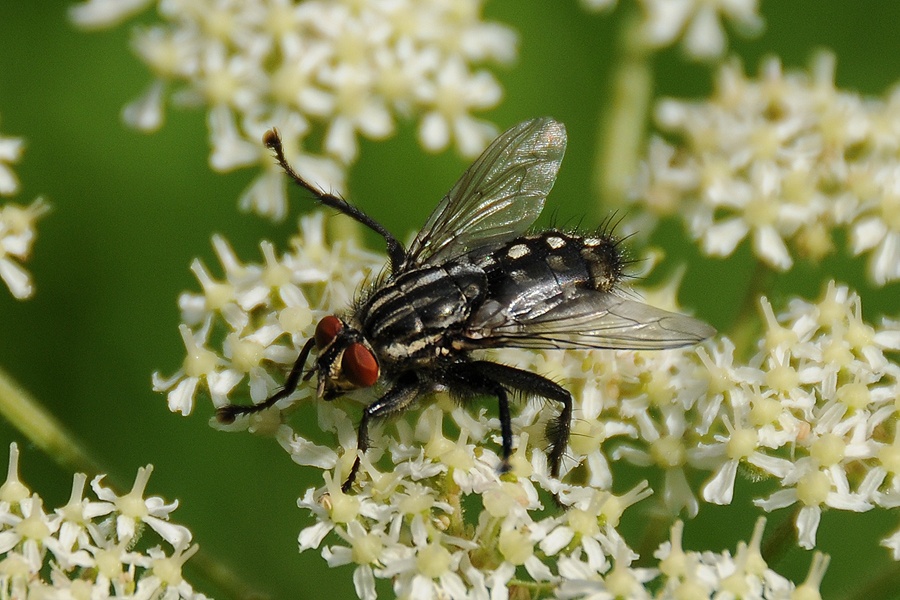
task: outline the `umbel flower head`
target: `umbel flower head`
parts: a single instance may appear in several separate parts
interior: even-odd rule
[[[609,461],[627,461],[660,482],[659,498],[674,513],[696,514],[700,501],[730,503],[737,466],[748,465],[791,490],[798,482],[791,474],[809,472],[810,455],[825,459],[800,421],[845,443],[878,445],[860,438],[870,414],[886,419],[893,407],[878,390],[897,381],[878,353],[899,343],[893,323],[876,330],[862,322],[858,307],[830,317],[820,329],[809,326],[810,315],[851,297],[847,288],[832,287],[821,304],[796,304],[769,324],[772,331],[801,328],[803,344],[760,346],[762,355],[742,365],[727,338],[706,345],[703,349],[662,352],[589,351],[555,352],[496,351],[496,359],[564,381],[575,397],[573,432],[559,479],[549,476],[545,429],[555,411],[540,401],[525,400],[512,422],[516,445],[509,474],[499,474],[500,426],[493,407],[461,406],[440,394],[399,418],[375,424],[356,485],[347,493],[340,488],[356,458],[356,420],[375,390],[320,403],[311,384],[304,384],[272,408],[217,427],[272,435],[297,464],[321,470],[321,485],[307,489],[298,503],[313,519],[299,534],[300,551],[319,549],[330,566],[353,565],[353,580],[360,598],[375,598],[377,579],[389,580],[399,597],[503,597],[517,586],[574,598],[585,590],[628,589],[638,598],[670,577],[675,598],[679,582],[694,581],[716,591],[732,575],[760,597],[775,597],[793,587],[739,548],[735,557],[682,554],[668,561],[677,540],[660,550],[660,569],[631,567],[637,557],[617,528],[625,511],[642,509],[654,491],[646,480],[622,494],[612,494],[614,475]],[[208,396],[216,408],[232,402],[261,402],[275,391],[321,317],[344,309],[363,282],[376,276],[386,259],[346,241],[326,243],[321,212],[301,219],[301,231],[283,256],[263,242],[261,263],[242,263],[221,237],[214,240],[224,276],[218,280],[200,261],[192,265],[203,292],[182,294],[180,302],[187,355],[182,369],[170,377],[153,376],[156,389],[167,393],[171,410],[189,414],[198,399]],[[804,372],[800,393],[822,398],[803,402],[786,397],[777,375],[780,366],[814,368],[817,352],[845,330],[857,331],[846,366],[878,400],[841,413],[833,408],[844,373],[818,380]],[[886,494],[884,474],[864,475],[853,452],[827,462],[825,474],[835,493],[807,506],[861,510],[858,495]],[[675,309],[675,283],[653,292],[655,304]],[[710,480],[700,491],[691,488],[689,472],[709,472]],[[812,587],[817,587],[826,562],[816,560]],[[293,412],[315,410],[316,419],[290,419]],[[815,538],[803,513],[803,541]],[[859,326],[871,334],[866,343]],[[877,470],[875,460],[861,463]],[[819,427],[822,412],[830,416]]]
[[[18,477],[18,446],[12,442],[6,480],[0,487],[0,598],[98,598],[121,597],[169,600],[202,600],[207,597],[195,591],[181,575],[182,566],[199,548],[190,544],[192,535],[185,527],[169,522],[169,516],[178,503],[166,503],[159,497],[143,497],[152,466],[140,468],[131,492],[120,496],[103,484],[103,476],[95,477],[90,484],[96,499],[85,496],[86,475],[75,474],[70,498],[66,505],[48,512],[44,507],[42,498],[27,487]]]
[[[764,61],[757,78],[747,78],[736,60],[721,67],[713,97],[702,101],[661,100],[656,107],[656,123],[665,136],[652,138],[645,167],[632,196],[634,201],[655,216],[679,215],[707,255],[729,256],[744,239],[750,239],[756,257],[771,268],[782,271],[790,269],[797,257],[816,261],[834,251],[832,236],[837,229],[845,230],[853,253],[869,255],[869,278],[878,285],[900,279],[900,169],[897,141],[900,137],[900,92],[895,90],[875,100],[834,87],[835,57],[824,53],[815,58],[809,73],[784,72],[777,58]]]
[[[138,129],[153,130],[161,126],[169,97],[178,103],[205,107],[211,143],[210,165],[219,172],[258,164],[263,172],[245,191],[240,206],[280,220],[287,212],[281,174],[259,141],[264,131],[277,124],[290,159],[302,174],[326,190],[344,191],[345,167],[356,159],[359,136],[380,140],[394,133],[395,117],[419,116],[419,139],[424,148],[436,152],[454,143],[464,155],[474,156],[495,136],[495,127],[472,114],[498,105],[503,92],[492,74],[476,65],[493,62],[507,63],[516,57],[516,36],[510,28],[480,19],[482,0],[374,0],[369,2],[268,0],[259,3],[224,0],[193,0],[185,2],[88,0],[71,8],[71,19],[85,28],[109,26],[154,4],[161,20],[134,31],[133,48],[154,76],[145,93],[124,109],[124,120]]]

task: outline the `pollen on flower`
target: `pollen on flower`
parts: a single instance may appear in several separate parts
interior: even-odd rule
[[[416,558],[416,566],[419,572],[428,577],[433,579],[439,577],[448,571],[452,558],[450,552],[440,544],[436,542],[433,542],[419,549]]]
[[[841,437],[833,433],[828,432],[823,434],[810,445],[809,452],[811,457],[816,460],[819,465],[826,468],[838,464],[845,458],[847,445]]]
[[[581,455],[587,455],[600,449],[601,444],[606,438],[603,424],[598,421],[583,419],[579,419],[572,423],[570,445],[573,451]]]
[[[838,401],[846,405],[848,408],[856,410],[865,408],[871,403],[871,393],[868,387],[860,382],[851,382],[840,386],[836,391],[835,396]],[[849,363],[842,366],[849,366]]]
[[[227,343],[230,348],[231,360],[234,367],[238,372],[248,373],[253,369],[259,366],[264,356],[264,346],[258,342],[248,339],[240,339],[237,335],[232,333],[228,337]]]
[[[765,397],[757,395],[753,397],[750,403],[749,421],[751,425],[758,427],[774,423],[782,413],[784,409],[780,401],[773,397]]]
[[[515,529],[502,530],[499,536],[498,543],[498,548],[506,560],[514,565],[522,565],[533,556],[534,551],[533,544],[530,540],[528,532]]]
[[[182,572],[182,568],[187,561],[199,550],[199,545],[195,544],[186,550],[176,550],[176,553],[170,557],[164,555],[153,559],[151,566],[152,573],[156,576],[168,587],[176,587],[182,583],[183,579]]]
[[[731,436],[727,443],[726,450],[727,456],[732,459],[741,459],[747,457],[755,451],[759,443],[759,436],[757,430],[752,428],[740,428],[731,432]]]
[[[900,436],[895,435],[895,439],[893,443],[882,447],[879,449],[877,457],[881,464],[888,474],[895,476],[900,475]]]
[[[422,513],[430,509],[434,504],[435,500],[432,494],[424,489],[416,489],[411,492],[402,498],[396,507],[401,514],[412,515]]]
[[[116,498],[115,502],[117,508],[121,514],[136,520],[140,520],[147,516],[149,512],[143,497],[146,485],[152,472],[152,465],[148,465],[147,467],[139,468],[132,490],[127,494]]]
[[[777,365],[769,370],[766,374],[766,385],[770,388],[780,393],[788,394],[797,389],[799,382],[799,376],[795,369],[788,365]]]
[[[31,497],[31,503],[30,514],[15,525],[14,530],[16,534],[20,535],[23,539],[39,541],[44,539],[52,533],[50,528],[45,521],[46,516],[43,512],[43,500],[36,495]]]
[[[182,325],[180,329],[187,353],[183,362],[183,367],[186,374],[190,377],[202,377],[214,371],[218,363],[218,358],[215,353],[199,345],[194,339],[186,325]]]
[[[576,508],[571,508],[566,515],[568,524],[576,534],[587,536],[592,536],[598,533],[600,529],[598,519],[596,514],[588,511]]]
[[[827,474],[818,470],[814,470],[801,477],[797,484],[797,497],[800,502],[807,506],[817,506],[824,503],[831,488],[831,482]]]
[[[293,335],[300,333],[310,327],[313,321],[313,315],[311,310],[306,306],[288,306],[278,312],[278,321],[283,330]]]
[[[359,515],[361,504],[359,499],[353,495],[346,494],[341,490],[340,483],[335,481],[331,478],[330,473],[326,472],[325,475],[326,488],[328,492],[327,502],[327,506],[331,519],[336,523],[349,523],[355,520]]]
[[[369,564],[377,561],[381,555],[384,545],[380,537],[373,533],[369,533],[353,540],[352,545],[352,557],[354,562],[358,564]]]
[[[516,508],[527,508],[529,504],[529,499],[527,494],[521,485],[512,482],[502,481],[499,486],[488,490],[482,495],[482,502],[484,507],[488,514],[495,518],[503,518],[507,516]]]
[[[225,277],[218,281],[201,262],[195,260],[191,266],[204,293],[184,292],[179,299],[183,322],[179,327],[186,351],[181,370],[167,379],[154,373],[154,389],[168,393],[170,410],[190,414],[196,394],[207,391],[215,408],[231,403],[229,395],[246,398],[245,403],[258,402],[271,395],[297,356],[299,349],[312,334],[315,315],[332,314],[343,308],[364,280],[383,266],[385,257],[363,250],[351,242],[332,247],[324,246],[324,219],[321,212],[300,219],[301,234],[292,240],[290,251],[279,255],[270,244],[261,244],[262,262],[242,263],[222,236],[214,236],[213,243]],[[277,410],[268,415],[255,415],[248,419],[239,419],[230,429],[256,427],[262,419],[278,421]],[[305,387],[297,392],[297,397],[311,394]]]
[[[681,438],[674,436],[664,436],[655,441],[651,447],[651,453],[656,463],[665,468],[676,467],[682,466],[685,462],[686,458],[686,450],[683,442]]]
[[[8,503],[13,506],[17,505],[30,496],[32,491],[20,481],[18,471],[19,455],[18,446],[15,442],[10,445],[10,454],[6,479],[0,487],[0,501]]]

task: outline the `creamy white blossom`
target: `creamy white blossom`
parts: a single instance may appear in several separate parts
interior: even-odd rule
[[[158,497],[143,498],[144,489],[152,468],[140,469],[132,492],[121,496],[102,486],[98,476],[91,485],[99,500],[85,498],[86,475],[75,474],[70,500],[66,505],[51,511],[44,510],[43,499],[20,481],[18,473],[18,446],[12,442],[7,479],[0,487],[0,596],[7,598],[101,598],[116,597],[155,598],[170,600],[202,600],[206,598],[182,578],[181,567],[198,549],[197,545],[189,545],[191,536],[187,529],[167,520],[177,503],[166,504]],[[156,541],[140,531],[145,524],[160,535],[161,544],[150,546],[147,541]],[[148,549],[142,552],[134,544],[140,536]]]
[[[219,172],[258,164],[263,169],[241,197],[241,207],[278,219],[287,214],[284,193],[266,193],[285,184],[260,141],[265,130],[278,126],[288,156],[299,172],[325,190],[344,192],[347,166],[357,158],[359,138],[382,139],[393,134],[396,118],[420,117],[419,138],[426,150],[442,150],[452,142],[466,157],[478,154],[496,133],[493,125],[472,115],[498,105],[503,93],[493,74],[480,65],[511,62],[516,56],[517,37],[511,28],[481,19],[482,0],[375,0],[370,2],[309,0],[299,3],[288,0],[241,2],[232,0],[132,1],[88,0],[71,8],[71,19],[83,28],[109,27],[154,5],[159,19],[134,30],[133,49],[155,76],[140,96],[123,109],[127,124],[148,131],[162,126],[168,102],[205,108],[211,145],[210,165]]]
[[[897,90],[878,100],[834,87],[835,58],[830,54],[819,54],[808,73],[784,72],[777,58],[764,61],[757,78],[747,78],[736,61],[722,66],[711,98],[701,101],[660,100],[654,113],[657,125],[673,142],[653,137],[644,167],[633,190],[632,200],[656,216],[679,215],[707,255],[729,257],[741,242],[748,239],[757,258],[775,270],[788,271],[798,258],[817,261],[834,251],[833,231],[846,230],[852,253],[869,255],[869,278],[879,286],[900,279],[900,203],[900,162],[897,155],[899,96]]]

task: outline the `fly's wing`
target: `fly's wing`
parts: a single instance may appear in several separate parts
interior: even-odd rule
[[[485,302],[470,322],[470,340],[476,347],[516,347],[542,349],[586,349],[591,348],[649,350],[676,348],[698,343],[714,335],[715,329],[699,320],[660,309],[606,292],[584,289],[529,305],[523,304],[517,308],[493,299]]]
[[[425,263],[436,263],[464,253],[472,248],[501,243],[522,234],[534,221],[542,210],[545,199],[554,184],[566,147],[566,131],[561,123],[546,117],[520,123],[500,135],[469,168],[438,205],[409,248],[406,266]]]

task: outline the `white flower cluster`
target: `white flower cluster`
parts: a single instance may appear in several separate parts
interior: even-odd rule
[[[10,447],[10,461],[6,480],[0,487],[0,598],[122,598],[172,600],[186,599],[203,600],[205,596],[195,592],[181,576],[182,565],[198,550],[198,545],[189,546],[192,534],[185,527],[169,522],[169,515],[177,506],[177,502],[167,504],[159,497],[144,498],[144,490],[153,467],[140,468],[131,492],[120,496],[102,484],[102,475],[92,479],[91,487],[98,500],[85,498],[86,475],[76,473],[69,502],[48,514],[44,509],[42,498],[20,481],[18,474],[18,448],[14,442]],[[173,549],[167,552],[160,544],[140,551],[135,546],[139,538],[146,547],[148,527]]]
[[[656,123],[668,138],[656,137],[651,141],[648,159],[633,193],[633,200],[655,216],[680,215],[707,255],[729,256],[743,239],[750,238],[755,255],[769,266],[782,271],[791,268],[796,257],[817,260],[833,251],[832,235],[836,229],[846,229],[854,255],[869,253],[869,276],[878,286],[900,278],[900,92],[894,91],[881,101],[834,88],[834,56],[822,54],[815,61],[810,74],[784,73],[777,58],[764,62],[759,79],[748,79],[736,62],[722,67],[712,99],[698,102],[663,100],[656,106]]]
[[[411,417],[376,423],[370,432],[371,447],[362,458],[359,482],[351,494],[340,489],[356,457],[356,422],[360,408],[353,397],[315,403],[313,385],[303,385],[272,409],[240,418],[226,428],[272,434],[296,463],[323,470],[324,486],[308,489],[299,503],[316,518],[299,536],[301,550],[320,548],[329,565],[355,565],[353,579],[360,598],[375,598],[377,578],[390,580],[398,597],[495,598],[518,586],[550,591],[569,599],[597,586],[610,586],[626,597],[647,597],[661,572],[673,582],[698,578],[711,589],[747,565],[743,555],[691,555],[678,572],[630,567],[636,557],[616,530],[623,511],[652,494],[646,481],[620,497],[610,493],[613,477],[605,457],[658,467],[664,474],[664,499],[672,510],[696,513],[698,502],[685,477],[685,468],[721,469],[710,486],[712,502],[726,497],[738,462],[769,464],[724,437],[754,416],[751,393],[740,395],[733,372],[756,385],[757,397],[772,397],[752,375],[763,368],[732,369],[729,343],[705,352],[553,352],[497,351],[497,358],[565,382],[576,398],[573,430],[560,481],[548,475],[545,428],[555,409],[535,400],[526,403],[512,421],[516,442],[510,474],[498,475],[499,422],[487,408],[461,407],[442,394]],[[267,370],[287,371],[322,316],[344,310],[365,280],[373,278],[384,263],[383,256],[362,251],[351,243],[325,244],[321,212],[301,219],[301,235],[293,240],[291,250],[279,259],[269,244],[263,244],[264,264],[242,264],[220,237],[214,243],[226,276],[216,280],[198,260],[192,266],[204,292],[181,296],[182,332],[188,353],[182,369],[169,378],[154,375],[155,389],[168,393],[170,410],[188,414],[199,395],[210,395],[214,406],[246,401],[245,381],[252,402],[262,402],[281,384]],[[777,577],[756,563],[747,597],[782,597],[767,592]],[[312,442],[308,417],[296,431],[289,418],[292,411],[315,408],[318,431],[330,438],[324,445]],[[813,420],[787,402],[779,415],[768,414],[771,429],[789,428],[789,418]],[[651,302],[673,309],[674,284]],[[789,435],[773,432],[779,450],[784,450]],[[893,343],[890,333],[872,332],[880,344]],[[567,510],[545,510],[552,498]],[[802,444],[797,427],[790,427],[796,443]],[[359,397],[369,399],[379,391],[363,391]],[[878,353],[867,346],[864,354],[874,359]],[[780,397],[771,399],[781,409]]]
[[[39,198],[27,207],[11,203],[0,206],[0,277],[7,286],[14,297],[20,300],[30,298],[35,291],[29,272],[19,263],[28,259],[36,236],[35,223],[38,218],[48,212],[50,206]],[[19,182],[10,166],[20,159],[24,143],[22,138],[0,137],[0,196],[13,196],[19,191]]]
[[[717,444],[699,450],[707,457],[718,454],[735,465],[742,461],[761,474],[780,478],[782,489],[755,503],[768,511],[796,504],[799,509],[797,524],[800,546],[813,548],[822,509],[826,507],[857,512],[900,506],[900,436],[896,435],[900,408],[900,366],[884,355],[900,351],[900,322],[884,319],[880,327],[874,327],[862,319],[860,296],[832,282],[816,304],[794,299],[785,313],[776,318],[767,300],[761,301],[768,326],[758,354],[751,360],[749,369],[729,370],[724,361],[716,359],[716,373],[733,416],[727,431],[717,435]],[[704,491],[704,497],[713,502],[729,501],[734,467],[724,464]],[[900,540],[897,535],[884,541],[900,559]]]
[[[288,157],[303,175],[325,190],[343,191],[346,166],[356,158],[358,135],[380,140],[394,133],[394,116],[420,115],[419,138],[424,148],[435,152],[455,141],[462,154],[473,157],[495,136],[495,127],[471,114],[497,105],[503,93],[493,74],[474,65],[487,62],[509,62],[515,58],[517,41],[512,29],[480,19],[482,0],[358,0],[327,1],[159,0],[89,0],[72,8],[72,20],[84,27],[109,26],[155,3],[163,21],[135,30],[134,49],[155,75],[146,92],[123,111],[127,123],[149,131],[160,127],[168,96],[179,102],[207,107],[212,167],[222,171],[253,165],[263,166],[263,174],[247,189],[241,201],[243,207],[276,218],[284,217],[286,200],[280,189],[283,176],[259,141],[265,131],[274,126],[280,130]]]
[[[736,363],[734,344],[724,336],[694,351],[653,353],[596,351],[580,355],[574,352],[537,354],[530,362],[526,353],[502,350],[501,358],[565,381],[577,400],[567,462],[589,485],[607,490],[612,486],[612,475],[606,456],[663,472],[663,498],[670,511],[695,515],[700,505],[685,473],[691,469],[714,473],[702,490],[703,500],[718,504],[730,504],[739,467],[745,467],[757,477],[780,479],[782,490],[756,503],[767,511],[798,504],[797,526],[801,546],[813,549],[821,512],[826,507],[859,512],[897,506],[900,481],[896,456],[900,443],[895,435],[900,407],[900,367],[884,354],[900,350],[900,322],[886,320],[877,329],[862,319],[860,298],[845,287],[831,284],[818,304],[795,299],[786,312],[776,317],[768,301],[762,300],[766,329],[757,354],[745,364]],[[526,409],[514,422],[514,429],[538,435],[544,422]],[[900,533],[884,541],[900,557]]]
[[[654,555],[659,561],[657,569],[628,569],[629,556],[619,554],[602,579],[588,570],[570,570],[571,565],[566,564],[565,578],[556,594],[558,598],[600,599],[615,598],[670,600],[721,598],[762,599],[821,600],[819,588],[829,561],[828,556],[815,554],[806,580],[799,587],[768,568],[761,552],[761,544],[765,522],[763,517],[757,521],[750,543],[740,542],[733,557],[727,550],[720,553],[685,551],[682,546],[683,523],[679,521],[673,525],[669,542],[665,542]],[[637,583],[652,579],[654,593],[650,593]]]
[[[185,293],[178,299],[183,322],[180,329],[187,352],[182,368],[167,379],[154,372],[153,383],[155,391],[167,392],[169,410],[187,415],[192,412],[197,393],[208,394],[216,408],[232,403],[229,395],[246,377],[250,398],[261,403],[280,384],[267,371],[274,364],[277,369],[289,369],[297,357],[299,347],[312,336],[319,318],[345,308],[365,281],[373,278],[385,265],[385,256],[362,250],[353,242],[326,244],[323,213],[301,218],[301,232],[292,242],[293,250],[279,258],[270,242],[261,243],[265,264],[242,264],[226,241],[217,235],[212,241],[225,273],[224,280],[216,280],[199,258],[190,265],[203,290],[201,294]],[[312,397],[312,390],[302,385],[293,399]],[[238,391],[238,402],[247,396],[247,391]],[[265,420],[275,411],[268,411],[260,416]]]
[[[763,20],[758,13],[758,0],[636,0],[642,11],[640,43],[652,48],[668,47],[680,41],[687,56],[701,61],[721,57],[727,45],[727,37],[722,21],[728,21],[742,34],[749,37],[759,33],[763,27]],[[618,0],[581,0],[581,4],[589,11],[611,10]]]

